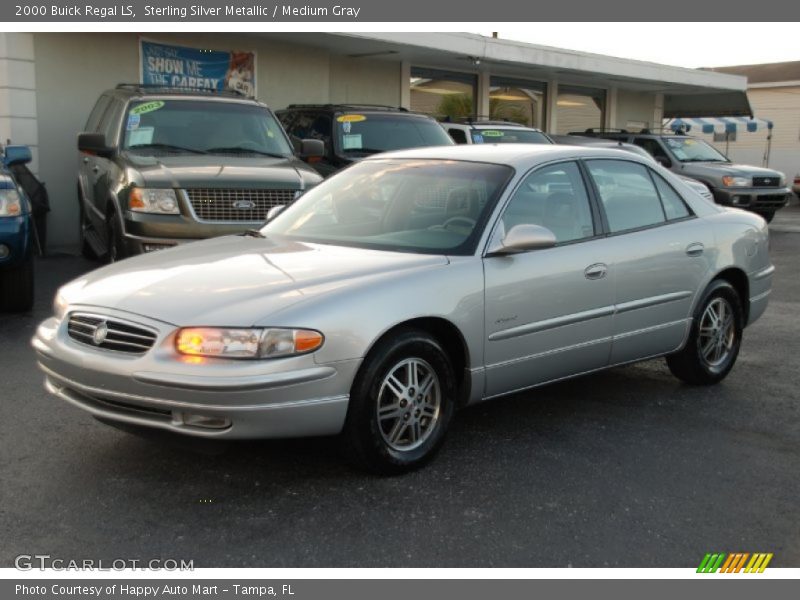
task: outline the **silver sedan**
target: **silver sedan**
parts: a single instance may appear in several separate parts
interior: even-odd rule
[[[458,407],[621,364],[665,355],[671,371],[687,384],[716,384],[730,372],[739,353],[743,330],[765,311],[772,281],[766,222],[752,213],[719,207],[692,192],[682,180],[649,161],[625,151],[562,146],[480,145],[412,150],[370,157],[323,182],[250,234],[212,239],[122,261],[87,274],[59,289],[54,315],[41,324],[32,340],[49,392],[111,424],[129,424],[212,438],[267,438],[341,434],[354,459],[376,472],[397,473],[420,466],[435,453]]]

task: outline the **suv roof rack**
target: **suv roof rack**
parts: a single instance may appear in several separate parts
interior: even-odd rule
[[[202,94],[224,96],[243,98],[255,98],[246,94],[238,90],[228,89],[220,90],[209,88],[195,88],[157,84],[131,83],[120,83],[115,86],[115,89],[122,90],[128,90],[143,93],[151,93],[156,92],[176,94]]]
[[[358,110],[362,109],[377,110],[392,111],[409,112],[407,108],[386,105],[357,103],[312,103],[308,104],[302,103],[294,103],[288,105],[285,109],[295,109],[299,108],[306,109],[317,109],[321,108],[328,109],[341,108],[347,110]]]

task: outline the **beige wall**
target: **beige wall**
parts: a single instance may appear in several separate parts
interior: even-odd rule
[[[656,108],[656,101],[655,94],[651,93],[635,92],[619,89],[617,93],[616,123],[610,126],[620,128],[627,128],[629,122],[639,123],[643,123],[648,127],[654,127],[654,115]]]
[[[755,116],[773,121],[772,141],[769,166],[782,172],[790,179],[800,172],[800,86],[789,86],[770,88],[752,88],[748,90],[748,97]],[[728,155],[733,161],[755,165],[762,165],[767,146],[767,131],[748,132],[739,130],[736,141],[731,141],[728,146]],[[713,136],[696,133],[692,130],[693,135],[698,135],[724,152],[725,142],[713,142]]]

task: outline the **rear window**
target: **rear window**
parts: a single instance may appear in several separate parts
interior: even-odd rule
[[[484,143],[490,144],[503,143],[547,144],[552,142],[542,133],[537,131],[514,129],[491,128],[493,129],[477,129],[472,132],[472,136],[473,142],[477,144]]]
[[[347,113],[338,115],[335,120],[336,141],[338,153],[349,157],[368,155],[387,151],[430,146],[453,145],[454,143],[445,130],[435,120],[402,113]]]

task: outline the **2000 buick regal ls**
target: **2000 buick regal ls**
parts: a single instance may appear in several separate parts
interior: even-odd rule
[[[765,311],[773,274],[765,221],[755,214],[714,206],[666,170],[628,152],[588,147],[507,145],[428,148],[380,155],[361,162],[323,182],[250,235],[219,238],[135,258],[91,272],[59,289],[54,316],[41,324],[33,340],[48,391],[104,420],[160,428],[189,435],[225,438],[259,438],[342,434],[352,454],[373,471],[398,472],[422,465],[440,445],[457,407],[596,370],[664,355],[674,375],[691,384],[713,384],[724,378],[735,364],[744,329]]]

